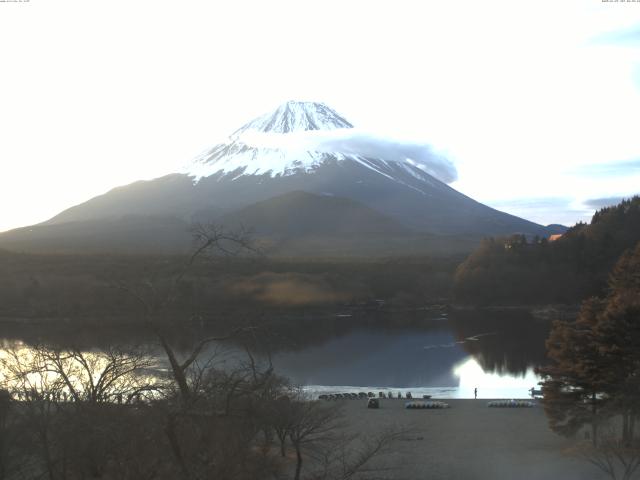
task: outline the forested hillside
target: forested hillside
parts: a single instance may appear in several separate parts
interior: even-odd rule
[[[634,247],[640,240],[640,197],[636,196],[615,206],[602,209],[595,213],[590,224],[579,223],[570,229],[560,238],[554,241],[537,238],[529,240],[523,236],[514,236],[507,238],[488,238],[458,267],[455,277],[454,290],[457,301],[479,304],[508,304],[577,303],[589,296],[601,294],[605,290],[608,274],[618,259],[626,250]]]

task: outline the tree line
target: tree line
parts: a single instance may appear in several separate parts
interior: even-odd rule
[[[534,304],[558,303],[577,304],[585,298],[603,293],[607,286],[607,277],[618,258],[628,249],[633,248],[640,239],[640,197],[636,196],[615,206],[604,208],[595,213],[590,224],[580,223],[571,228],[560,238],[554,241],[537,237],[533,238],[517,235],[506,238],[488,238],[456,269],[453,290],[457,301],[485,305]]]
[[[461,258],[437,259],[424,257],[385,259],[272,259],[254,255],[247,258],[219,257],[205,261],[199,258],[182,280],[178,296],[170,306],[176,314],[184,311],[203,313],[209,318],[287,311],[309,311],[350,305],[355,306],[382,299],[388,304],[402,306],[422,305],[426,301],[449,296],[455,268]],[[151,281],[156,285],[170,282],[183,265],[183,257],[174,256],[60,255],[36,255],[0,251],[0,319],[58,323],[65,321],[106,325],[131,325],[139,322],[136,300],[118,288],[118,284]]]

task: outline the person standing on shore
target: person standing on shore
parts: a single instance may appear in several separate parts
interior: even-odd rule
[[[474,399],[477,399],[477,394],[478,390],[476,386],[474,389]]]

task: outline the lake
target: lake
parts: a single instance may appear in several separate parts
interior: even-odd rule
[[[474,388],[478,388],[478,398],[524,398],[539,380],[533,370],[545,361],[544,343],[550,327],[550,322],[536,319],[524,311],[452,311],[443,308],[389,312],[385,311],[337,312],[263,320],[249,340],[213,343],[203,353],[203,358],[215,355],[218,366],[233,365],[248,358],[244,349],[248,346],[260,363],[271,361],[277,373],[285,376],[311,394],[370,391],[405,395],[410,391],[415,398],[427,393],[437,398],[473,398]],[[103,347],[110,344],[146,346],[163,364],[164,358],[153,335],[141,329],[49,328],[33,326],[26,328],[3,328],[0,340],[5,347],[18,344],[26,347],[38,343],[62,346],[75,346],[87,350]],[[191,326],[171,332],[168,336],[182,355],[187,355],[197,340],[218,332],[203,326]]]

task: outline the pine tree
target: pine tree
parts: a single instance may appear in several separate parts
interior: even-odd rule
[[[593,298],[584,302],[576,320],[572,322],[556,322],[547,343],[548,355],[553,364],[539,370],[544,379],[543,388],[545,409],[552,429],[561,434],[569,436],[574,434],[587,424],[591,424],[594,443],[597,438],[597,424],[612,415],[621,415],[623,422],[621,437],[624,442],[630,443],[634,441],[636,420],[640,415],[640,242],[634,250],[624,254],[617,263],[610,276],[608,295],[603,299]]]
[[[593,442],[597,439],[597,427],[601,418],[600,413],[607,400],[606,396],[608,372],[603,368],[602,357],[594,332],[594,328],[600,315],[604,308],[604,302],[596,298],[585,301],[576,321],[555,321],[547,343],[548,357],[553,361],[552,365],[538,370],[544,379],[542,386],[545,410],[552,430],[564,436],[573,436],[586,425],[591,425]]]
[[[622,438],[627,442],[633,440],[636,420],[640,415],[640,243],[635,249],[624,254],[616,265],[610,277],[606,307],[597,324],[596,330],[604,360],[610,371],[611,395],[615,401],[615,408],[622,415],[623,421]]]

